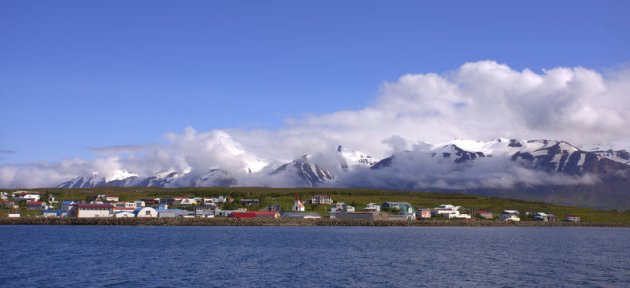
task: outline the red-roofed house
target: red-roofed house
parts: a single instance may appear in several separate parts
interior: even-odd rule
[[[42,201],[30,201],[32,202],[28,202],[28,209],[31,210],[43,210],[48,209],[48,207],[46,203]]]

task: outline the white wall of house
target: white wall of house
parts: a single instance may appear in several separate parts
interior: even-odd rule
[[[109,217],[111,216],[110,211],[109,209],[93,208],[82,208],[84,209],[79,209],[78,212],[77,217],[80,218],[84,218],[103,217]]]

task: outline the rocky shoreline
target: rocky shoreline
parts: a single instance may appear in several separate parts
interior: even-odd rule
[[[0,218],[0,225],[99,225],[148,226],[403,226],[436,227],[452,226],[457,227],[609,227],[630,228],[630,223],[560,222],[536,222],[528,221],[520,222],[485,220],[419,220],[411,221],[391,220],[387,221],[379,220],[361,220],[319,219],[294,219],[250,218],[243,219],[231,218],[43,218]]]

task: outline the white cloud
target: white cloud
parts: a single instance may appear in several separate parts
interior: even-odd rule
[[[271,169],[306,154],[333,150],[341,143],[346,149],[362,151],[378,158],[383,158],[422,142],[437,143],[456,138],[487,140],[501,137],[531,139],[552,139],[565,140],[577,145],[602,144],[630,145],[629,112],[630,104],[630,70],[615,71],[604,75],[596,71],[580,67],[570,68],[561,67],[535,72],[528,70],[518,71],[490,60],[463,64],[456,70],[438,74],[406,74],[394,82],[386,82],[381,85],[380,95],[373,105],[354,111],[341,111],[329,114],[309,116],[289,121],[286,127],[275,130],[247,130],[239,128],[199,132],[189,126],[183,133],[169,133],[165,135],[166,144],[117,146],[92,149],[93,153],[104,156],[93,161],[70,159],[57,163],[13,165],[0,168],[0,186],[51,186],[76,176],[97,172],[105,177],[122,168],[145,176],[161,170],[191,170],[201,174],[212,168],[222,168],[233,173],[246,175],[249,170]],[[250,175],[251,183],[264,183],[264,179],[257,179]]]

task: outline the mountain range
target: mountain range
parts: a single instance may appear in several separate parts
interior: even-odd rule
[[[630,209],[630,153],[624,150],[619,151],[596,149],[583,150],[564,141],[507,139],[502,138],[489,141],[479,141],[458,139],[434,145],[420,144],[382,159],[376,159],[368,154],[356,151],[347,151],[341,146],[328,153],[318,153],[302,156],[292,161],[283,163],[278,161],[255,173],[250,170],[246,173],[216,168],[199,171],[188,170],[182,171],[168,170],[142,176],[137,173],[121,170],[108,179],[97,174],[77,177],[59,184],[58,188],[87,188],[107,186],[168,187],[266,186],[279,187],[347,187],[404,190],[470,193],[480,195],[506,197],[596,208],[621,209]]]

